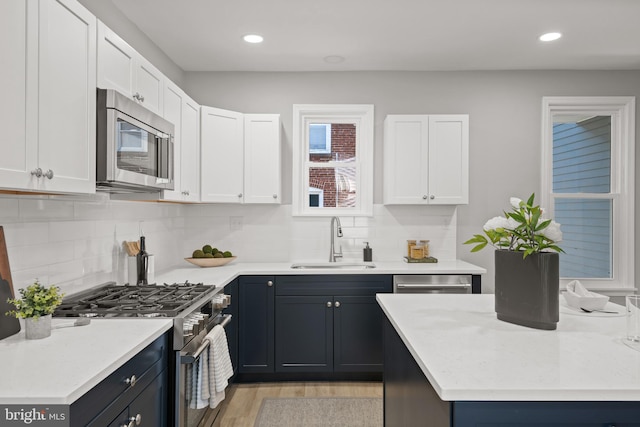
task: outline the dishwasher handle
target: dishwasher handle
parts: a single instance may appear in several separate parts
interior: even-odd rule
[[[467,283],[457,284],[405,284],[400,283],[396,284],[397,288],[402,289],[458,289],[462,289],[471,287],[471,284]]]

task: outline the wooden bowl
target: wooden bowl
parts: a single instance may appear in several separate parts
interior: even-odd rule
[[[185,258],[186,261],[192,264],[196,265],[200,267],[217,267],[225,265],[229,263],[237,258],[235,255],[231,257],[223,258]]]

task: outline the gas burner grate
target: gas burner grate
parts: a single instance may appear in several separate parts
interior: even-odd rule
[[[157,285],[129,285],[121,286],[110,284],[87,291],[62,303],[55,311],[56,316],[126,317],[130,316],[151,317],[176,317],[192,304],[213,290],[216,286],[208,286],[201,283],[197,284],[186,282],[180,283]]]

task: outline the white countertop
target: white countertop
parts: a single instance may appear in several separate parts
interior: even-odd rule
[[[545,331],[528,328],[497,320],[494,310],[494,295],[396,294],[378,294],[377,300],[431,384],[442,400],[517,401],[640,401],[640,349],[631,348],[623,342],[627,322],[624,316],[580,313],[565,306],[561,298],[560,319],[556,331]],[[607,307],[615,308],[624,313],[623,307],[609,303]]]
[[[90,325],[79,327],[53,329],[51,337],[40,340],[25,340],[24,329],[18,334],[0,341],[0,364],[2,371],[0,378],[0,404],[25,404],[29,403],[48,404],[71,404],[162,334],[172,327],[172,319],[144,319],[111,318],[107,319],[93,319]],[[292,262],[274,263],[245,263],[235,262],[222,267],[202,268],[187,264],[182,268],[173,269],[156,275],[157,284],[189,281],[222,287],[241,275],[375,274],[484,274],[487,270],[462,261],[443,261],[432,264],[411,264],[403,262],[374,262],[377,268],[305,269],[291,269]],[[62,318],[53,318],[53,325],[72,322],[76,319]]]
[[[447,260],[436,263],[407,263],[402,261],[388,262],[373,262],[376,268],[340,268],[292,269],[291,265],[295,262],[267,263],[245,263],[236,261],[221,267],[202,268],[189,264],[185,261],[185,268],[178,268],[156,274],[156,283],[167,283],[189,281],[224,286],[240,275],[294,275],[327,274],[368,274],[375,275],[398,274],[485,274],[487,270],[461,260]],[[350,262],[345,260],[345,264]]]
[[[0,404],[71,404],[173,326],[171,319],[142,319],[112,318],[110,319],[93,319],[88,326],[53,329],[50,337],[37,340],[25,340],[24,326],[19,334],[0,340]],[[68,318],[54,318],[51,325],[73,323],[76,319]]]

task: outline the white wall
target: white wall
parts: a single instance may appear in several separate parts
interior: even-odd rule
[[[181,87],[184,83],[184,71],[179,67],[145,34],[131,21],[109,0],[77,0],[99,19],[126,41],[137,51],[148,60],[175,83]]]
[[[120,284],[127,282],[127,256],[123,248],[123,241],[137,241],[141,226],[146,237],[147,251],[155,255],[156,271],[188,266],[183,258],[191,256],[194,249],[210,244],[239,256],[239,261],[251,262],[328,261],[330,234],[329,218],[292,218],[290,205],[187,205],[146,202],[112,201],[105,195],[87,196],[20,196],[2,195],[0,199],[0,223],[4,230],[14,288],[25,288],[37,278],[44,285],[58,284],[68,295],[112,280]],[[371,243],[374,261],[400,260],[406,251],[406,239],[429,239],[432,254],[440,259],[456,259],[456,208],[448,207],[426,210],[419,207],[387,207],[376,204],[372,218],[341,217],[344,237],[336,241],[342,247],[345,260],[362,260],[363,240]]]
[[[53,196],[0,196],[0,225],[3,226],[14,288],[25,288],[37,278],[44,285],[56,284],[69,294],[110,281],[125,282],[126,274],[126,255],[122,246],[124,241],[138,240],[140,226],[147,237],[148,252],[154,254],[156,265],[167,266],[176,265],[182,258],[182,239],[183,221],[180,205],[137,202],[111,201],[104,194],[91,197]]]
[[[186,90],[201,104],[250,113],[280,113],[282,118],[283,156],[283,203],[291,204],[291,182],[292,166],[291,153],[292,103],[370,103],[375,105],[375,203],[382,203],[382,124],[386,114],[439,113],[465,113],[470,115],[470,204],[457,210],[457,254],[459,258],[487,268],[489,272],[483,279],[483,288],[491,290],[493,286],[493,253],[488,249],[472,255],[462,243],[473,234],[479,232],[485,221],[507,209],[510,195],[525,198],[540,189],[541,97],[546,96],[615,95],[640,97],[640,71],[528,71],[498,72],[338,72],[316,73],[218,73],[186,72]],[[640,174],[636,174],[636,189],[640,192]],[[636,117],[636,136],[640,121]],[[636,214],[636,229],[640,230],[638,218]],[[640,245],[636,244],[636,251],[640,251]],[[640,149],[635,155],[640,158]]]

